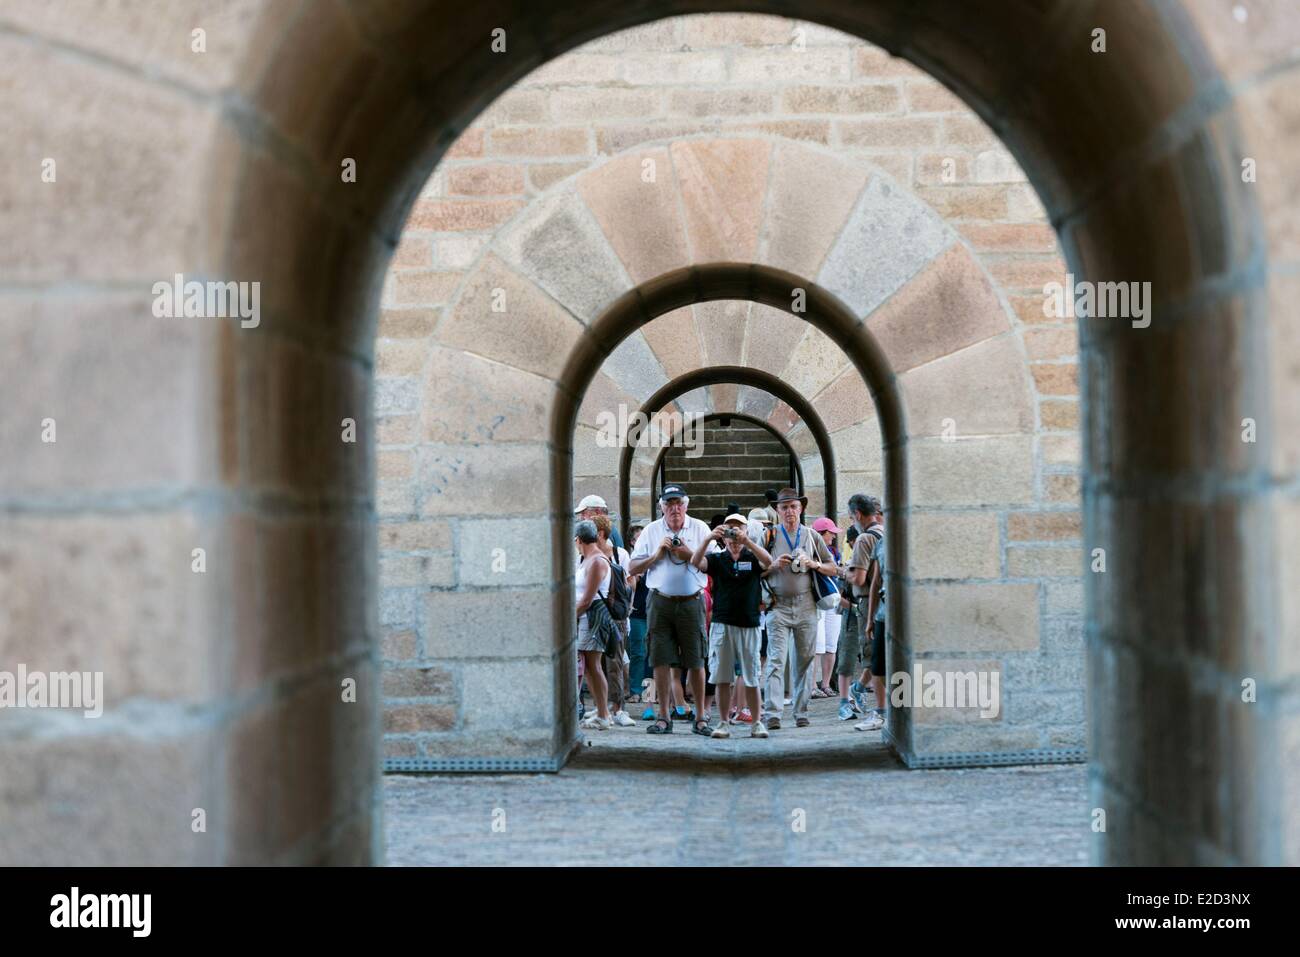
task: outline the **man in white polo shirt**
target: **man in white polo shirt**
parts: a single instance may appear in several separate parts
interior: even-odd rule
[[[697,548],[711,536],[706,523],[687,515],[688,497],[681,485],[671,484],[663,488],[659,501],[662,517],[646,526],[637,540],[627,571],[632,575],[645,574],[649,595],[647,602],[647,640],[649,664],[653,667],[659,717],[646,729],[651,734],[664,734],[673,732],[669,707],[672,666],[686,670],[698,708],[705,700],[705,665],[707,654],[703,593],[708,576],[690,562]],[[713,730],[699,713],[691,731],[709,737]]]

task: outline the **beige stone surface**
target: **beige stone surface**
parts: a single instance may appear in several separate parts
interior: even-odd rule
[[[1270,352],[1270,374],[1274,389],[1271,412],[1274,423],[1272,470],[1278,476],[1300,474],[1300,319],[1292,305],[1300,298],[1300,276],[1272,275],[1269,279],[1269,313],[1274,345]]]
[[[777,375],[786,367],[790,354],[807,332],[807,322],[788,312],[755,302],[750,310],[746,333],[743,364]]]
[[[679,198],[681,193],[667,148],[657,148],[615,158],[578,178],[578,190],[634,282],[639,283],[688,264],[691,260]],[[636,229],[625,228],[634,221]]]
[[[221,340],[223,319],[154,318],[150,299],[134,293],[99,296],[70,296],[42,300],[23,294],[8,296],[0,329],[0,381],[22,385],[0,408],[0,487],[9,498],[25,494],[54,495],[203,480],[218,473],[221,457],[231,466],[232,453],[219,418],[220,387],[202,357]],[[43,441],[49,419],[53,420],[53,442]],[[233,330],[246,336],[257,330]]]
[[[628,288],[627,274],[609,240],[581,199],[574,183],[564,183],[534,200],[494,241],[502,258],[572,315],[589,324]]]
[[[451,587],[456,583],[454,565],[450,555],[417,556],[413,555],[404,556],[396,555],[380,557],[379,568],[379,575],[388,586],[396,588],[422,586]]]
[[[705,364],[712,366],[723,365],[741,365],[744,352],[745,337],[751,305],[747,302],[722,300],[695,304],[693,308],[701,342]]]
[[[425,638],[426,655],[434,660],[524,658],[550,652],[555,624],[551,617],[550,588],[467,592],[433,591],[424,597],[426,627]]]
[[[1070,435],[1054,435],[1042,436],[1040,440],[1043,459],[1045,464],[1054,466],[1059,465],[1069,465],[1076,466],[1080,464],[1082,455],[1080,437],[1076,434]]]
[[[229,829],[216,815],[209,815],[211,829],[207,840],[195,840],[188,826],[192,810],[222,800],[207,760],[215,744],[210,730],[178,723],[170,732],[147,738],[109,733],[48,739],[7,736],[0,745],[0,763],[6,770],[1,807],[10,832],[0,851],[0,866],[20,866],[40,862],[59,863],[75,861],[82,866],[112,866],[215,865],[221,863],[218,838]],[[175,828],[159,828],[159,821],[184,822]],[[265,844],[260,852],[265,855],[272,850]]]
[[[1076,364],[1058,364],[1036,363],[1029,367],[1040,395],[1067,396],[1078,395],[1079,391],[1078,379],[1079,369]]]
[[[1300,176],[1286,158],[1291,152],[1291,143],[1300,122],[1300,109],[1295,105],[1300,84],[1293,70],[1272,76],[1242,95],[1238,108],[1248,139],[1251,156],[1257,163],[1257,179],[1255,187],[1258,191],[1271,256],[1292,260],[1300,253],[1300,214],[1296,211],[1300,200]],[[1239,170],[1241,161],[1234,156],[1234,166]]]
[[[438,329],[436,338],[441,345],[474,353],[541,375],[556,376],[581,333],[581,324],[570,314],[495,256],[489,256],[469,280],[456,306],[448,312]],[[503,303],[504,311],[493,311],[494,302]]]
[[[464,712],[465,729],[471,733],[489,730],[507,731],[511,733],[548,732],[553,727],[557,693],[553,660],[550,655],[519,659],[511,653],[510,660],[498,661],[470,660],[460,667],[460,679],[464,694],[481,706]],[[508,633],[512,628],[505,620],[493,617],[492,621],[500,624],[502,631]]]
[[[418,500],[421,517],[437,517],[454,515],[503,514],[503,503],[508,503],[509,512],[524,514],[545,512],[548,503],[549,483],[542,477],[549,474],[549,451],[543,444],[497,444],[489,445],[430,444],[421,447],[418,458]]]
[[[1039,402],[1039,414],[1042,427],[1047,430],[1078,430],[1081,424],[1080,413],[1080,405],[1077,401],[1051,400]]]
[[[1081,494],[1081,485],[1079,476],[1052,474],[1043,477],[1045,496],[1048,501],[1055,502],[1078,504]]]
[[[856,368],[849,367],[813,399],[813,406],[821,417],[828,431],[833,433],[849,427],[874,414],[874,406],[867,385]]]
[[[447,521],[437,520],[426,520],[420,521],[403,520],[382,522],[378,527],[380,550],[396,552],[431,551],[450,551],[452,544],[451,526]]]
[[[843,350],[820,329],[808,323],[808,328],[803,337],[790,353],[789,362],[780,376],[784,382],[803,396],[814,396],[849,367],[849,361]]]
[[[1001,577],[1001,536],[998,513],[992,512],[934,512],[916,511],[909,517],[909,576],[914,579],[963,579],[970,578],[993,579]]]
[[[674,143],[670,149],[680,188],[680,196],[687,228],[691,258],[693,262],[753,261],[757,250],[763,200],[772,146],[763,140],[704,141],[687,140]]]
[[[454,168],[448,171],[446,189],[449,196],[463,195],[468,196],[514,196],[524,194],[524,168],[520,165],[500,163],[486,163],[481,165],[469,165]]]
[[[1083,575],[1085,566],[1083,550],[1078,548],[1044,547],[1028,547],[1012,546],[1007,549],[1007,559],[1008,575],[1013,578],[1038,577],[1078,577]]]
[[[951,443],[938,437],[909,441],[911,498],[915,505],[1006,505],[1027,504],[1032,501],[1034,492],[1034,470],[1031,437],[1014,435],[966,438],[960,435]]]
[[[1046,541],[1079,539],[1082,534],[1082,513],[1075,511],[1048,511],[1044,512],[1012,512],[1007,517],[1007,533],[1009,541]]]
[[[738,386],[733,383],[718,383],[709,387],[710,404],[712,409],[721,412],[737,412]]]
[[[925,658],[913,660],[907,687],[898,681],[899,671],[891,675],[891,705],[894,693],[907,703],[919,737],[924,738],[928,729],[958,725],[969,726],[969,735],[993,732],[1006,733],[1002,727],[1007,721],[1007,707],[1010,696],[1004,693],[1004,680],[1002,664],[999,660],[986,658]],[[926,704],[927,675],[937,674],[943,685],[930,685],[932,695],[937,692],[940,696],[937,702],[931,697],[931,704]],[[921,676],[920,687],[914,683],[917,673]]]
[[[606,422],[619,421],[619,409],[620,405],[626,409],[629,417],[640,408],[640,401],[627,393],[608,375],[602,371],[597,371],[585,393],[578,411],[578,423],[594,427],[599,427]]]
[[[205,206],[203,178],[194,171],[205,170],[218,141],[218,110],[137,75],[7,33],[0,35],[0,88],[5,90],[7,136],[0,148],[0,161],[11,171],[5,216],[8,231],[21,229],[26,241],[5,243],[0,250],[0,275],[11,282],[55,281],[74,276],[84,281],[133,282],[144,291],[157,280],[170,281],[175,274],[216,268],[205,224],[191,220],[186,211]],[[43,182],[43,163],[54,159],[56,182]],[[48,12],[41,18],[51,26],[64,18]],[[237,276],[246,282],[267,276]]]
[[[782,268],[801,276],[817,276],[827,251],[847,219],[852,206],[867,178],[867,172],[862,166],[787,142],[780,142],[773,151],[771,179],[768,188],[768,207],[758,261]]]
[[[915,632],[913,646],[917,652],[963,652],[1035,650],[1039,642],[1038,586],[1034,584],[946,584],[913,586],[909,593]]]
[[[608,442],[603,432],[584,426],[579,426],[574,435],[574,453],[573,468],[575,476],[612,476],[617,474],[622,446]]]
[[[1030,430],[1033,418],[1028,378],[1025,374],[1023,358],[1014,336],[1007,334],[958,351],[910,370],[899,378],[908,413],[908,430],[911,435],[980,435],[1022,433]]]
[[[1005,331],[1009,326],[991,283],[981,272],[976,261],[964,246],[956,245],[942,254],[867,319],[867,326],[876,336],[895,370],[900,373]]]
[[[31,671],[103,672],[103,711],[111,716],[129,700],[202,703],[229,687],[215,633],[216,613],[238,557],[230,552],[235,541],[183,511],[106,516],[7,516],[0,525],[0,590],[4,611],[0,618],[0,668],[11,673],[20,662]],[[204,573],[192,571],[195,548],[203,549]],[[177,641],[178,634],[191,636],[188,642]]]
[[[1293,500],[1278,500],[1274,505],[1278,544],[1278,568],[1281,581],[1296,581],[1300,570],[1300,503]],[[1278,654],[1281,673],[1289,675],[1300,674],[1300,596],[1292,589],[1286,589],[1282,592]]]
[[[841,469],[855,471],[881,471],[883,467],[883,455],[879,423],[873,416],[864,421],[832,433],[831,438],[837,461]]]
[[[697,323],[692,306],[666,313],[642,327],[641,332],[668,378],[674,379],[703,366],[700,337],[697,331]]]
[[[550,541],[550,522],[543,518],[464,519],[457,523],[457,582],[462,587],[515,587],[523,585],[551,585],[557,577],[557,572],[547,553]]]
[[[421,435],[424,442],[536,442],[546,439],[556,387],[551,380],[491,359],[444,347],[428,347],[424,377],[425,405],[420,414]],[[462,400],[453,411],[440,396],[440,392],[460,396]]]

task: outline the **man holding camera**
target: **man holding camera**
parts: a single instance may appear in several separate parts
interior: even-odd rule
[[[729,515],[695,550],[691,561],[697,568],[710,574],[713,580],[713,614],[709,637],[709,679],[717,688],[721,720],[711,736],[728,739],[727,717],[730,713],[732,687],[735,679],[735,665],[739,662],[751,714],[757,714],[759,709],[760,631],[759,607],[762,572],[771,565],[771,557],[764,548],[750,539],[746,531],[747,519],[737,512]],[[755,721],[750,733],[755,737],[768,737],[767,732],[761,721]],[[705,553],[713,541],[724,544],[722,550]]]
[[[765,574],[772,586],[776,601],[769,627],[769,647],[764,679],[767,694],[763,706],[763,720],[769,730],[778,729],[784,709],[784,669],[789,642],[794,641],[795,683],[794,715],[797,727],[807,727],[818,619],[812,571],[838,578],[840,571],[822,537],[799,522],[807,500],[790,487],[778,493],[775,506],[781,521],[774,531],[768,533],[768,548],[774,561]]]
[[[705,662],[707,653],[703,593],[708,577],[690,561],[697,549],[706,549],[711,537],[706,523],[686,515],[689,498],[679,484],[665,486],[658,501],[663,517],[649,524],[639,536],[627,569],[630,575],[645,574],[649,595],[647,603],[647,637],[649,664],[653,667],[658,716],[646,731],[653,734],[672,734],[672,721],[669,711],[672,666],[686,670],[698,709],[705,703]],[[709,737],[713,730],[699,713],[691,731]]]

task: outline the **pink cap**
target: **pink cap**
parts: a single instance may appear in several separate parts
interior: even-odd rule
[[[829,531],[838,533],[839,529],[835,523],[827,517],[823,516],[815,520],[812,524],[812,528],[818,532],[824,532]]]

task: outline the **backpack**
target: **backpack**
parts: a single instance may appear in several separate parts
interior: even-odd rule
[[[616,621],[626,620],[630,615],[632,603],[632,596],[627,584],[626,573],[623,566],[614,562],[602,555],[610,565],[610,581],[607,595],[604,599],[611,618]]]
[[[874,558],[875,551],[883,537],[883,529],[878,525],[873,525],[860,534],[870,536],[871,546],[870,552],[873,556],[871,563],[867,568],[866,584],[872,580],[873,569],[878,563]],[[883,603],[885,593],[884,584],[884,575],[881,576],[877,593]],[[859,601],[869,599],[871,595],[865,595],[855,599]]]

